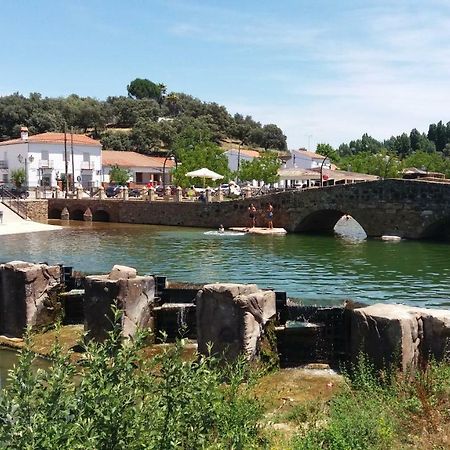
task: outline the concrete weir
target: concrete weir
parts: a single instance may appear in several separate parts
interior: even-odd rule
[[[0,266],[0,333],[12,337],[22,337],[27,327],[37,328],[50,325],[63,315],[64,323],[84,323],[87,338],[102,341],[112,326],[112,310],[115,305],[121,312],[119,325],[124,339],[132,338],[138,328],[150,329],[156,338],[164,333],[168,341],[180,338],[197,339],[199,354],[209,354],[210,350],[219,357],[232,360],[243,354],[249,360],[259,359],[269,351],[284,367],[319,362],[337,366],[356,360],[362,351],[378,369],[393,364],[405,371],[413,370],[429,358],[440,360],[450,357],[450,311],[393,304],[379,304],[368,306],[317,307],[294,304],[287,299],[286,293],[259,289],[255,284],[210,284],[202,286],[173,286],[163,277],[137,274],[134,268],[115,265],[110,273],[85,277],[77,275],[69,268],[14,261]]]

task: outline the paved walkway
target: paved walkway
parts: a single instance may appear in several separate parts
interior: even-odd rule
[[[4,204],[0,203],[0,216],[3,215],[3,219],[0,223],[0,235],[5,235],[25,233],[43,231],[48,231],[55,230],[63,228],[62,227],[54,225],[45,224],[23,219],[11,210]]]

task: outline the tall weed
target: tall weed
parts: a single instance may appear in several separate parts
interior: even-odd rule
[[[134,340],[122,342],[119,324],[121,312],[116,310],[114,326],[104,343],[87,343],[81,364],[75,365],[57,344],[52,351],[52,364],[48,370],[33,370],[32,363],[34,358],[29,342],[21,353],[17,366],[11,371],[9,381],[0,398],[0,448],[7,450],[57,449],[61,450],[182,449],[220,448],[227,449],[261,448],[266,444],[258,424],[262,414],[261,407],[251,395],[247,365],[242,360],[232,367],[221,368],[213,357],[200,357],[193,361],[186,361],[182,356],[183,345],[181,341],[162,354],[150,359],[143,359],[140,351],[146,340],[146,335],[140,332]]]

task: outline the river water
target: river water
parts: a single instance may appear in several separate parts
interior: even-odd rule
[[[125,224],[70,222],[70,226],[57,231],[4,236],[0,236],[0,261],[21,260],[64,264],[86,273],[107,273],[115,263],[138,268],[139,274],[154,274],[167,276],[171,280],[199,283],[210,282],[233,282],[256,283],[261,287],[287,291],[289,297],[298,299],[304,303],[324,305],[339,304],[348,299],[369,303],[384,302],[400,302],[421,306],[445,308],[450,306],[450,244],[424,241],[411,241],[391,242],[364,238],[365,234],[356,222],[351,219],[338,222],[335,236],[292,234],[280,236],[233,235],[221,234],[202,229]]]

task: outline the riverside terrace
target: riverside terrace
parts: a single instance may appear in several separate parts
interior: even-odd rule
[[[274,207],[274,226],[284,228],[289,232],[332,231],[339,218],[348,213],[362,226],[368,237],[379,237],[385,235],[394,235],[402,238],[417,239],[440,237],[450,237],[450,184],[424,181],[388,179],[370,182],[282,192],[241,200],[205,203],[201,202],[167,201],[76,199],[48,199],[48,218],[59,219],[62,213],[66,212],[66,219],[181,226],[216,228],[222,223],[225,228],[248,225],[247,209],[250,202],[254,203],[257,209],[262,212],[259,225],[265,225],[264,212],[269,201]]]

